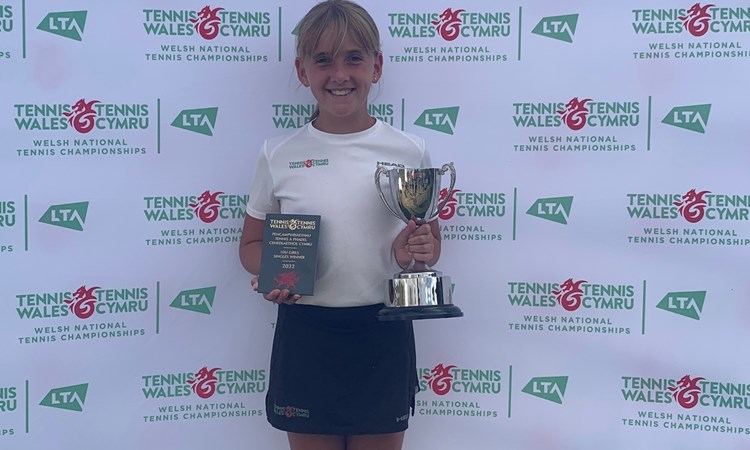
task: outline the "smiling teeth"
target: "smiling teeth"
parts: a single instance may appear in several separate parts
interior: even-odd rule
[[[340,90],[331,90],[331,93],[334,95],[341,96],[346,95],[351,92],[351,89],[344,89]]]

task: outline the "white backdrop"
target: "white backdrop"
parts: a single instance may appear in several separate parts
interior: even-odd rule
[[[442,214],[444,254],[437,267],[454,280],[454,300],[466,314],[464,318],[415,322],[422,386],[405,444],[406,449],[750,449],[750,371],[742,343],[748,340],[750,286],[744,274],[750,242],[746,91],[750,52],[750,3],[628,2],[464,1],[457,5],[420,1],[363,2],[382,30],[385,78],[371,95],[372,113],[399,128],[425,136],[437,166],[453,160],[457,171],[457,191]],[[152,448],[285,449],[286,436],[267,425],[263,404],[276,308],[252,293],[237,256],[238,239],[256,152],[264,138],[302,124],[314,101],[293,74],[293,29],[312,2],[119,2],[0,0],[0,321],[0,448],[121,449]]]

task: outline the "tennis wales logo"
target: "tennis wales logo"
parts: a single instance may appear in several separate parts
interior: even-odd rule
[[[194,379],[188,381],[188,383],[191,387],[193,392],[201,398],[203,399],[207,399],[213,396],[216,391],[216,385],[219,380],[216,376],[215,372],[222,369],[218,368],[209,369],[204,367],[196,373]]]
[[[536,397],[559,404],[562,404],[568,381],[568,376],[560,376],[558,377],[536,377],[531,379],[522,390],[523,392]]]
[[[707,201],[704,199],[704,195],[711,192],[706,190],[698,192],[694,189],[691,189],[678,200],[673,203],[678,209],[679,215],[689,222],[692,223],[698,223],[704,218],[707,205]]]
[[[702,388],[697,384],[705,378],[701,377],[696,377],[692,378],[688,374],[678,380],[676,386],[671,386],[667,389],[672,392],[672,396],[682,408],[689,409],[694,407],[698,404],[702,390]]]
[[[459,14],[466,11],[463,9],[458,9],[454,11],[450,8],[448,8],[439,15],[439,19],[431,22],[440,36],[445,40],[450,42],[456,39],[460,35],[462,20]]]
[[[50,13],[38,24],[37,29],[77,41],[82,41],[82,37],[86,23],[87,11],[71,11],[67,12],[56,12]]]
[[[706,295],[706,291],[687,291],[683,292],[669,292],[664,297],[655,307],[669,312],[696,320],[700,320],[700,316],[704,305]]]
[[[77,385],[55,388],[49,391],[49,392],[40,403],[41,406],[63,409],[73,411],[82,412],[84,404],[86,399],[88,384],[81,384]]]
[[[568,43],[572,43],[576,28],[579,15],[577,14],[572,14],[570,15],[543,17],[531,32],[535,34]]]
[[[566,197],[542,198],[535,201],[526,213],[533,216],[560,224],[566,225],[570,216],[572,206],[573,198],[571,195]]]
[[[181,291],[170,304],[170,307],[198,313],[210,315],[213,307],[216,289],[214,285],[213,287],[209,287],[190,290]]]
[[[430,372],[422,377],[427,382],[427,386],[437,395],[445,395],[451,391],[451,386],[454,378],[450,370],[458,366],[453,365],[445,366],[442,362],[433,368]]]
[[[414,123],[415,125],[443,133],[453,135],[456,126],[459,110],[459,106],[450,107],[431,109],[425,109]]]
[[[222,203],[216,198],[220,195],[225,193],[223,192],[218,192],[212,193],[208,190],[206,190],[198,197],[196,202],[190,203],[189,206],[192,207],[195,214],[200,220],[206,223],[214,222],[219,216],[219,209]]]
[[[701,133],[705,133],[706,128],[710,114],[711,104],[696,105],[675,107],[663,118],[662,123],[691,131]]]
[[[225,8],[218,7],[211,9],[211,7],[207,5],[198,12],[197,16],[189,19],[190,23],[194,24],[196,30],[203,39],[211,40],[217,37],[220,31],[221,19],[218,15],[219,11],[223,11]]]
[[[581,305],[584,292],[581,288],[582,284],[588,282],[585,280],[572,281],[574,280],[571,277],[561,284],[559,289],[551,291],[556,296],[555,298],[562,308],[570,312],[577,310]]]
[[[80,202],[50,206],[44,214],[39,220],[39,222],[79,231],[83,231],[83,226],[86,219],[89,202]]]
[[[700,3],[696,3],[690,7],[686,14],[678,17],[682,22],[684,28],[693,36],[698,37],[705,35],[709,31],[711,22],[711,15],[708,11],[708,9],[715,6],[714,4],[707,4],[702,7]]]
[[[213,136],[213,132],[216,122],[218,107],[210,107],[212,108],[194,109],[190,109],[181,111],[171,124],[171,126],[193,132],[209,136]]]

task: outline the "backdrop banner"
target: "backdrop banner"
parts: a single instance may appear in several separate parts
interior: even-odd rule
[[[750,201],[747,88],[750,71],[750,0],[717,3],[664,0],[617,2],[586,0],[576,2],[469,0],[457,2],[361,0],[380,28],[385,72],[370,94],[370,113],[397,128],[425,137],[434,163],[453,162],[459,177],[440,215],[443,252],[435,268],[451,276],[453,298],[465,317],[415,322],[421,389],[403,448],[412,450],[493,449],[529,450],[738,449],[750,446],[750,366],[741,343],[750,341]],[[0,449],[285,449],[286,435],[268,426],[264,404],[276,307],[253,292],[238,257],[238,245],[256,157],[264,139],[304,125],[315,107],[313,96],[298,82],[293,66],[295,26],[315,0],[89,2],[68,0],[0,0]]]

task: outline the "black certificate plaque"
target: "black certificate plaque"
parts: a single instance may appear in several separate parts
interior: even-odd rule
[[[307,295],[313,295],[314,291],[318,242],[320,227],[320,215],[267,214],[264,225],[263,245],[258,283],[258,293],[268,293],[275,289],[288,289],[292,294]]]

